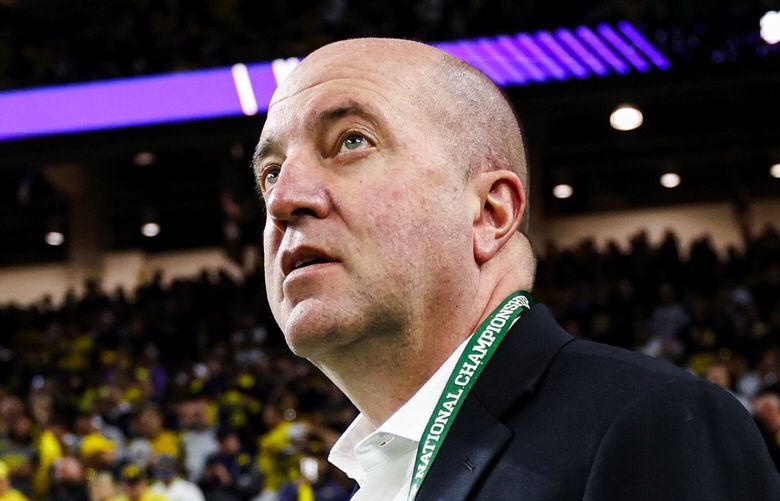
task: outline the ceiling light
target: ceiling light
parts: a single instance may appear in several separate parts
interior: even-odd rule
[[[138,166],[143,167],[148,166],[152,164],[156,161],[156,156],[154,153],[147,151],[142,151],[134,155],[133,160],[134,164]]]
[[[660,178],[660,184],[666,188],[673,188],[677,187],[681,183],[681,179],[679,175],[675,173],[664,173]]]
[[[609,118],[610,124],[615,130],[626,131],[633,130],[641,126],[643,122],[643,115],[639,109],[632,105],[621,105],[613,111]]]
[[[59,246],[63,244],[65,240],[64,234],[58,231],[50,231],[46,233],[45,238],[46,243],[51,246]]]
[[[770,44],[774,44],[780,42],[780,11],[769,11],[764,14],[760,20],[760,34],[763,40]]]
[[[155,237],[159,234],[161,229],[159,224],[154,222],[148,222],[143,224],[141,228],[141,233],[146,237],[150,238]]]
[[[780,163],[776,163],[770,167],[770,174],[772,177],[780,179]]]
[[[568,184],[557,184],[553,189],[553,194],[556,198],[561,199],[566,199],[572,196],[573,192],[573,187]]]

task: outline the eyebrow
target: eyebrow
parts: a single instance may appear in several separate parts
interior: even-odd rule
[[[349,100],[344,103],[324,110],[316,114],[313,119],[307,119],[305,127],[308,129],[314,129],[318,127],[322,127],[331,123],[347,117],[354,116],[370,122],[374,127],[378,126],[378,122],[376,113],[371,112],[359,103],[353,100]],[[272,154],[278,150],[278,142],[275,138],[271,137],[263,140],[259,143],[253,155],[252,164],[253,169],[257,169],[264,158]]]
[[[267,138],[258,143],[252,158],[251,165],[256,174],[260,164],[264,158],[270,155],[277,150],[278,144],[276,140],[272,138]]]
[[[349,116],[355,116],[370,122],[376,125],[376,119],[375,114],[369,111],[361,104],[353,100],[348,100],[346,103],[324,110],[317,114],[315,118],[311,122],[310,127],[315,127],[327,124]]]

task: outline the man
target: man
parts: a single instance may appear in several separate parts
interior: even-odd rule
[[[197,395],[179,405],[179,423],[183,431],[181,440],[185,466],[190,481],[197,482],[200,478],[208,456],[217,451],[219,447],[216,435],[216,427],[211,422],[209,410],[209,399],[204,395]]]
[[[131,463],[124,466],[120,472],[120,482],[122,489],[122,494],[115,499],[111,498],[114,501],[169,501],[167,497],[163,494],[153,492],[148,484],[148,480],[145,468]]]
[[[267,212],[264,239],[266,287],[271,308],[293,352],[314,362],[362,412],[332,450],[330,460],[360,484],[354,500],[494,500],[780,499],[780,484],[753,423],[737,401],[714,387],[661,362],[613,348],[573,339],[555,324],[545,306],[527,307],[533,281],[534,259],[527,237],[527,171],[522,132],[510,106],[500,91],[481,73],[433,48],[407,41],[372,39],[333,43],[309,55],[275,91],[255,155],[254,167]]]
[[[77,458],[70,456],[66,456],[56,459],[52,464],[52,472],[51,470],[52,482],[51,491],[46,499],[48,501],[89,501],[90,499],[85,480],[84,472],[81,464]]]
[[[219,444],[218,450],[207,458],[203,474],[200,481],[200,486],[206,498],[212,501],[245,501],[255,498],[260,492],[263,483],[263,479],[253,457],[244,451],[238,433],[230,428],[223,427],[219,429],[217,436]]]
[[[202,491],[197,485],[183,478],[180,473],[181,467],[178,460],[168,455],[159,455],[155,459],[152,465],[153,476],[154,480],[150,488],[152,492],[164,495],[170,501],[205,501]]]

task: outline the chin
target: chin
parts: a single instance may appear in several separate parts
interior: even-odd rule
[[[355,330],[348,328],[351,323],[348,318],[338,318],[336,312],[343,313],[342,309],[315,299],[309,299],[295,305],[288,313],[285,320],[281,323],[286,342],[293,353],[304,358],[315,359],[321,354],[334,349],[351,341],[345,338]]]
[[[295,354],[313,361],[322,360],[337,351],[362,340],[370,340],[391,333],[402,333],[407,324],[400,319],[405,317],[379,303],[368,304],[351,302],[348,308],[331,299],[327,301],[311,298],[296,304],[287,314],[282,328],[287,344]]]

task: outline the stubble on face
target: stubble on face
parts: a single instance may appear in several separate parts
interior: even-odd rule
[[[343,268],[330,286],[321,284],[311,290],[317,293],[293,304],[283,294],[276,257],[285,237],[270,222],[265,231],[266,278],[272,310],[294,352],[315,362],[341,356],[359,343],[371,350],[385,345],[420,350],[421,337],[413,335],[427,315],[443,312],[444,306],[431,312],[432,305],[447,305],[447,288],[454,285],[448,279],[467,255],[463,251],[464,235],[468,234],[468,222],[458,205],[458,184],[462,179],[443,152],[439,135],[419,106],[420,88],[419,75],[409,63],[410,57],[422,67],[440,56],[417,46],[399,48],[355,43],[345,52],[332,47],[304,62],[274,96],[269,115],[272,129],[277,126],[273,112],[283,110],[288,117],[299,103],[310,104],[328,93],[335,83],[351,79],[374,90],[374,95],[363,94],[357,98],[368,99],[374,96],[376,105],[384,107],[391,124],[403,138],[401,142],[375,154],[377,164],[366,168],[362,190],[345,190],[344,178],[326,177],[333,184],[321,187],[321,195],[329,198],[331,222],[313,220],[309,222],[332,230],[344,251]],[[362,56],[383,54],[382,63],[351,67],[355,51]],[[345,195],[363,198],[362,205],[346,199]],[[285,231],[296,231],[295,225],[288,225]],[[323,176],[333,176],[334,169],[324,172]]]

